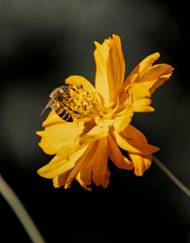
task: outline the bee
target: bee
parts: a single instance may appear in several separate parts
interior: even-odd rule
[[[42,115],[46,109],[51,108],[55,111],[57,115],[61,117],[62,119],[66,121],[71,122],[74,120],[69,112],[70,109],[72,111],[70,107],[68,105],[68,100],[70,96],[69,92],[69,88],[67,85],[63,85],[53,90],[49,95],[50,99],[45,106],[40,115]]]

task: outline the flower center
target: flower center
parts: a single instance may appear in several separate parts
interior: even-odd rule
[[[78,86],[74,85],[69,85],[69,96],[67,100],[67,105],[69,109],[73,119],[81,119],[79,120],[86,118],[86,119],[90,119],[94,118],[97,114],[96,103],[97,105],[97,100],[94,93],[88,88],[90,87],[85,87],[82,85]]]

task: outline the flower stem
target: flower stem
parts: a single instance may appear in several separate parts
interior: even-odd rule
[[[2,195],[7,202],[15,213],[23,226],[28,234],[30,238],[33,243],[45,243],[45,241],[42,237],[40,233],[36,227],[33,221],[28,213],[22,203],[18,197],[8,184],[3,178],[4,177],[0,176],[0,190]]]
[[[190,190],[180,181],[176,177],[172,172],[171,174],[171,171],[159,160],[156,156],[152,155],[152,159],[163,172],[178,186],[189,198],[190,196]]]

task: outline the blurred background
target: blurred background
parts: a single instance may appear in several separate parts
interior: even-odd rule
[[[146,135],[150,143],[162,148],[156,155],[186,186],[190,188],[190,165],[189,161],[190,137],[190,101],[188,81],[189,60],[185,57],[189,51],[187,20],[187,1],[176,2],[168,0],[49,0],[0,0],[0,64],[1,94],[0,98],[1,114],[0,164],[1,174],[19,197],[36,224],[47,243],[72,242],[94,243],[125,242],[134,243],[139,242],[190,243],[190,200],[154,163],[142,177],[137,177],[131,172],[120,170],[109,162],[111,172],[110,183],[106,190],[100,187],[94,187],[92,192],[85,191],[74,181],[69,190],[53,188],[51,181],[40,177],[36,174],[37,169],[49,162],[51,158],[42,151],[38,146],[40,139],[34,132],[42,129],[41,123],[45,120],[48,111],[40,118],[40,113],[48,99],[49,93],[56,87],[61,85],[68,76],[76,74],[86,77],[89,81],[94,82],[95,68],[93,54],[95,40],[101,43],[114,33],[121,37],[126,64],[126,76],[144,57],[159,50],[161,56],[158,62],[171,64],[175,69],[171,79],[157,90],[153,97],[153,106],[156,112],[135,115],[132,123]],[[1,243],[17,242],[30,243],[31,241],[12,210],[1,195],[0,199],[1,227],[0,239]]]

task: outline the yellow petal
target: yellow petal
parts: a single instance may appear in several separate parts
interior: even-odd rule
[[[158,151],[159,149],[159,148],[150,144],[148,144],[148,142],[146,138],[143,133],[133,126],[131,125],[129,125],[122,133],[122,135],[131,145],[135,147],[142,152],[143,155],[149,155],[153,153]]]
[[[40,136],[41,136],[41,140],[38,145],[42,148],[45,153],[52,155],[52,154],[56,154],[62,147],[67,146],[73,144],[77,137],[83,132],[84,126],[83,122],[66,122],[57,115],[52,111],[42,125],[46,128],[42,131],[37,131],[36,134]]]
[[[166,81],[167,81],[172,74],[173,69],[170,65],[164,64],[159,64],[153,66],[148,69],[147,70],[146,72],[142,73],[139,77],[141,83],[142,83],[150,90],[151,94],[160,86]]]
[[[115,131],[115,132],[119,133],[123,131],[129,124],[130,123],[133,116],[133,108],[131,105],[130,108],[129,106],[127,110],[126,108],[123,113],[120,114],[115,118],[113,126]]]
[[[75,85],[80,87],[81,85],[85,87],[85,88],[89,88],[89,89],[94,91],[96,94],[96,90],[92,84],[85,78],[79,75],[71,75],[73,76],[69,76],[65,81],[66,84],[71,85]]]
[[[164,74],[161,76],[160,77],[158,80],[154,81],[153,80],[151,84],[151,82],[146,82],[148,83],[144,82],[144,83],[148,88],[149,86],[150,93],[153,94],[157,88],[161,86],[164,82],[168,80],[172,74],[172,70],[175,70],[171,68],[169,69],[171,69],[170,73],[166,74]]]
[[[159,150],[159,148],[155,146],[148,144],[147,138],[145,137],[143,133],[133,126],[131,125],[129,125],[122,133],[122,135],[128,142],[131,145],[135,147],[143,153],[141,154],[148,155],[149,155]]]
[[[126,98],[125,103],[127,108],[130,105],[134,106],[133,107],[134,112],[150,112],[154,111],[154,107],[153,109],[150,105],[151,104],[150,93],[148,89],[143,84],[139,83],[135,83],[127,86],[125,91],[126,93]]]
[[[67,179],[71,171],[71,169],[67,171],[60,175],[53,178],[53,186],[56,188],[58,188],[65,185]]]
[[[113,41],[110,37],[110,51],[108,56],[107,65],[107,71],[110,91],[110,102],[113,100],[115,100],[115,98],[118,92],[121,87],[124,80],[125,70],[125,62],[122,49],[121,41],[119,36],[115,35],[113,35]]]
[[[96,42],[95,41],[96,49],[94,55],[96,67],[95,84],[96,89],[101,96],[102,99],[104,103],[103,105],[106,107],[109,106],[110,97],[109,90],[109,83],[107,73],[107,62],[109,51],[109,43],[107,42],[105,42],[101,45]]]
[[[143,141],[136,140],[126,136],[126,135],[123,131],[121,134],[117,134],[115,131],[114,133],[116,140],[117,143],[122,149],[132,153],[134,153],[142,155],[149,155],[159,150],[160,149],[156,147],[147,143],[141,142]],[[130,127],[129,128],[130,130]]]
[[[84,183],[88,185],[92,183],[92,182],[96,184],[95,185],[99,186],[100,185],[105,185],[105,181],[107,180],[106,186],[109,182],[109,170],[107,164],[108,155],[107,146],[107,138],[105,138],[94,142],[93,148],[92,146],[91,151],[92,156],[91,159],[86,158],[87,162],[85,166],[80,170],[80,178]]]
[[[109,176],[107,175],[111,174],[107,171],[109,171],[107,163],[108,156],[107,143],[107,138],[105,138],[100,140],[97,142],[97,146],[95,143],[96,149],[96,150],[93,157],[92,162],[91,161],[92,166],[89,166],[89,168],[91,167],[92,180],[97,186],[101,185],[105,185],[105,181],[107,180],[106,186],[109,182]],[[88,166],[86,169],[87,170],[88,170]]]
[[[47,117],[42,124],[43,127],[45,127],[56,124],[61,123],[68,123],[60,117],[52,110],[51,110]]]
[[[151,94],[161,85],[170,78],[174,69],[173,67],[167,64],[159,64],[152,66],[152,65],[160,56],[161,55],[157,52],[148,56],[138,64],[127,78],[126,82],[125,83],[125,87],[131,83],[141,83],[146,87],[148,88]]]
[[[92,190],[90,186],[89,188],[89,185],[83,181],[83,179],[81,177],[81,173],[80,170],[76,176],[76,179],[83,188],[89,191],[91,191]]]
[[[77,174],[79,179],[80,177],[80,175],[79,175],[81,172],[91,160],[93,158],[95,149],[96,149],[96,146],[93,145],[96,143],[90,143],[92,144],[87,144],[85,145],[86,149],[82,155],[77,160],[75,165],[71,171],[65,183],[65,188],[69,188],[71,183],[74,180],[72,179],[76,179],[77,176]],[[91,183],[91,177],[90,180],[83,184],[90,185]],[[84,188],[82,181],[81,184]]]
[[[65,81],[66,84],[71,85],[75,85],[80,87],[80,85],[84,85],[82,86],[87,87],[95,91],[96,93],[94,86],[85,78],[79,75],[71,75],[73,76],[69,76]]]
[[[90,143],[98,139],[101,139],[108,136],[109,128],[109,127],[105,122],[105,126],[104,124],[100,125],[96,125],[87,133],[80,139],[80,144]],[[110,124],[109,122],[108,120],[108,124]]]
[[[94,53],[96,67],[95,86],[97,90],[101,95],[104,101],[104,107],[108,107],[110,103],[114,100],[117,94],[117,91],[121,88],[123,80],[124,80],[125,69],[125,65],[121,44],[120,37],[116,35],[112,35],[113,38],[106,39],[103,43],[102,45],[96,42],[95,41],[96,49]]]
[[[89,184],[90,185],[95,182],[96,186],[101,185],[106,188],[109,182],[109,177],[110,173],[107,164],[108,153],[107,150],[107,140],[106,138],[99,140],[98,140],[88,146],[88,148],[80,159],[78,160],[76,165],[71,172],[66,182],[66,187],[70,186],[71,183],[74,178],[81,184],[81,186],[88,190],[90,190]]]
[[[135,83],[139,82],[139,75],[146,72],[148,69],[149,71],[149,67],[151,67],[156,60],[160,57],[160,53],[159,52],[155,52],[155,53],[149,55],[140,62],[133,70],[130,74],[127,79],[127,82],[131,83]]]
[[[148,98],[142,98],[138,100],[133,103],[134,112],[153,112],[154,110],[154,108],[150,106],[150,105],[152,101]]]
[[[151,163],[151,155],[144,156],[143,154],[143,156],[138,154],[129,153],[130,159],[131,157],[133,164],[134,162],[134,174],[138,176],[142,176],[146,170],[150,167]]]
[[[75,166],[74,166],[69,175],[65,183],[65,188],[69,188],[73,179],[77,179],[78,178],[79,183],[86,189],[84,185],[90,185],[91,183],[91,179],[87,182],[86,183],[81,180],[83,179],[80,179],[80,174],[83,169],[87,165],[88,161],[90,161],[93,156],[94,152],[94,143],[90,144],[86,144],[87,148],[84,153],[80,156],[76,162]]]
[[[71,85],[75,85],[79,87],[82,85],[85,89],[90,90],[94,96],[98,101],[100,104],[100,98],[97,91],[93,85],[85,78],[79,75],[71,75],[73,76],[69,76],[65,81],[65,83]]]
[[[88,146],[86,144],[85,146],[81,146],[80,148],[73,153],[73,150],[69,157],[70,158],[66,159],[62,156],[60,159],[60,156],[56,155],[49,163],[39,169],[38,172],[39,175],[46,178],[53,178],[60,175],[74,167],[76,162],[84,153]],[[64,148],[66,149],[63,151],[61,152],[67,154],[69,148]]]
[[[130,140],[134,140],[140,143],[146,143],[148,142],[146,137],[145,136],[142,132],[132,125],[130,124],[123,132],[123,134],[126,138]]]
[[[134,167],[133,163],[124,156],[121,152],[112,136],[110,135],[108,138],[108,151],[109,157],[111,160],[118,168],[123,169],[130,170],[134,168]]]

